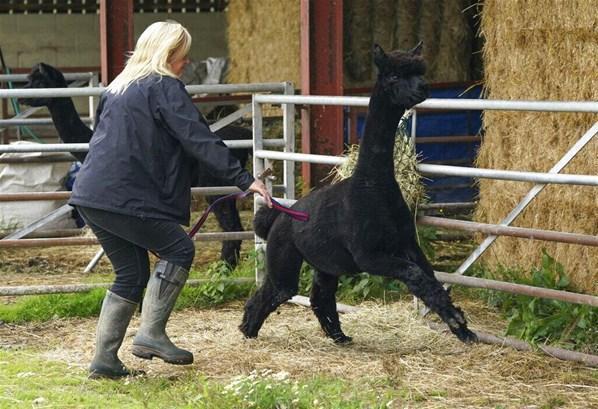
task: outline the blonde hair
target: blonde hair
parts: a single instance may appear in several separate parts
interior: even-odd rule
[[[115,94],[121,94],[134,82],[153,74],[158,74],[163,76],[178,77],[171,71],[170,62],[174,56],[186,56],[191,48],[191,36],[185,27],[173,20],[152,23],[146,28],[138,39],[134,50],[121,73],[110,83],[106,90]]]

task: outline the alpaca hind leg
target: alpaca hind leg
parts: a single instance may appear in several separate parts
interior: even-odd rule
[[[337,290],[338,282],[338,277],[334,276],[319,271],[315,271],[310,298],[311,308],[318,319],[323,330],[327,336],[333,339],[335,343],[348,343],[353,339],[345,335],[341,329],[339,317],[336,307],[336,299],[335,294]]]
[[[411,293],[423,301],[426,306],[439,315],[442,320],[448,325],[450,330],[463,342],[469,343],[477,341],[477,336],[467,328],[467,324],[462,311],[452,303],[449,294],[434,276],[426,272],[415,263],[396,257],[380,254],[360,258],[359,266],[365,271],[369,271],[373,274],[381,275],[399,279],[406,284]]]
[[[297,294],[302,257],[289,241],[275,240],[271,235],[266,256],[267,260],[267,276],[264,283],[248,301],[245,306],[243,319],[239,328],[244,335],[249,338],[255,338],[267,317],[282,304]]]

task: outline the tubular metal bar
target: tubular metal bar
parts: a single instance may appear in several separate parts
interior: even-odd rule
[[[555,300],[598,307],[598,297],[589,295],[532,286],[498,281],[442,272],[435,271],[435,276],[440,282],[465,286],[470,287],[497,290],[516,294]]]
[[[494,100],[472,99],[438,99],[430,98],[415,106],[415,108],[433,109],[474,110],[531,111],[554,112],[581,112],[598,113],[598,102],[588,101],[550,101]],[[336,105],[357,106],[366,107],[369,103],[369,97],[329,96],[312,96],[269,94],[271,95],[256,95],[255,101],[259,103],[280,104],[327,105]]]
[[[0,287],[0,296],[10,296],[33,295],[50,294],[86,292],[98,288],[109,288],[113,283],[95,283],[93,284],[81,284],[59,285],[18,286],[12,286]],[[255,282],[252,278],[246,277],[240,277],[242,278],[226,279],[227,282],[231,282],[237,284],[247,284]],[[210,279],[191,279],[186,281],[185,285],[192,286],[196,286],[209,283]]]
[[[62,97],[99,96],[105,91],[104,87],[82,87],[78,88],[49,88],[27,89],[0,89],[0,98],[19,98],[50,97],[60,98]],[[256,84],[225,84],[203,85],[194,85],[186,86],[187,92],[191,94],[206,93],[224,93],[247,92],[284,92],[285,83],[260,83]]]
[[[34,239],[0,240],[0,248],[22,248],[43,247],[66,246],[94,245],[99,244],[95,237],[77,237],[75,238],[58,238]],[[241,232],[202,233],[198,234],[194,237],[194,241],[214,241],[237,240],[251,240],[255,237],[253,231],[245,231]]]
[[[552,357],[563,360],[579,362],[587,366],[598,367],[598,356],[544,345],[537,345],[537,349]],[[520,351],[531,352],[536,352],[536,348],[523,341],[509,337],[501,337],[476,330],[474,331],[477,336],[479,341],[483,343],[510,347]],[[449,331],[447,326],[443,324],[428,322],[428,326],[435,330],[443,332]]]
[[[418,164],[417,169],[424,174],[429,174],[472,177],[529,182],[561,184],[572,184],[592,186],[598,186],[598,176],[590,175],[583,175],[529,172],[486,169],[440,165],[424,164]],[[345,157],[340,157],[325,155],[303,154],[265,150],[256,150],[253,154],[259,158],[281,160],[292,160],[313,163],[336,165],[342,164],[346,159]]]
[[[295,136],[295,105],[291,104],[285,104],[282,106],[283,112],[283,138],[285,142],[284,151],[289,152],[294,152],[296,139]],[[283,174],[284,196],[291,199],[295,199],[295,163],[292,161],[283,161]],[[288,95],[294,93],[294,87],[291,82],[287,82],[286,84],[284,93]]]
[[[0,193],[0,202],[9,201],[22,201],[45,200],[64,200],[69,199],[71,195],[71,191],[58,191],[54,192],[36,192],[4,193]],[[191,192],[192,196],[220,195],[224,195],[232,193],[237,193],[241,192],[239,188],[232,186],[230,187],[195,187],[191,188]]]
[[[95,74],[92,72],[84,72],[80,73],[62,73],[66,81],[73,81],[80,80],[89,81]],[[28,74],[0,74],[0,82],[28,82]]]
[[[271,82],[272,83],[226,84],[200,85],[192,85],[186,86],[187,92],[191,94],[208,93],[208,94],[219,93],[239,93],[243,92],[247,93],[270,92],[284,92],[286,83],[284,82]]]
[[[494,235],[507,236],[525,238],[536,240],[552,241],[591,246],[598,246],[598,236],[544,230],[527,228],[516,227],[496,225],[443,218],[428,216],[420,216],[417,220],[417,224],[445,228],[450,228],[464,231],[477,232]]]
[[[21,126],[38,126],[53,125],[54,123],[51,118],[22,118],[20,117],[16,119],[0,119],[0,127]],[[90,118],[86,117],[82,117],[81,120],[85,123],[90,124],[91,122]]]
[[[17,145],[13,144],[7,145],[0,145],[0,153],[17,153],[40,152],[86,152],[89,148],[89,143],[59,143],[57,144],[37,144]],[[225,140],[224,143],[230,148],[248,148],[252,147],[252,140]],[[284,139],[267,139],[263,141],[265,146],[274,147],[280,147],[284,146]]]
[[[441,209],[455,209],[468,208],[472,208],[476,206],[476,202],[450,202],[446,203],[430,203],[418,205],[418,210]]]
[[[462,176],[493,179],[498,180],[505,180],[540,183],[545,184],[549,183],[554,184],[571,184],[593,186],[598,186],[598,176],[591,175],[562,174],[517,171],[486,169],[429,164],[418,164],[417,169],[423,174],[451,176]]]
[[[250,104],[247,105],[224,117],[219,120],[211,125],[210,126],[210,131],[214,132],[229,125],[234,122],[243,117],[245,114],[250,113],[252,108]],[[249,147],[252,145],[250,143]],[[247,141],[250,142],[252,141]]]
[[[479,223],[427,216],[421,216],[416,219],[418,224],[447,228],[451,228],[466,231],[478,232],[533,239],[593,246],[598,246],[598,237],[594,236],[572,233],[567,233],[543,230],[504,226]],[[285,206],[291,206],[297,201],[281,198],[274,198]],[[258,203],[263,206],[263,201],[259,197]]]
[[[265,168],[264,160],[258,157],[255,152],[264,148],[263,131],[263,113],[260,104],[255,101],[255,93],[252,98],[252,115],[253,137],[253,173],[258,176],[263,175]],[[258,286],[261,286],[265,277],[265,273],[264,268],[260,266],[263,265],[264,257],[266,246],[265,240],[257,236],[254,236],[254,246],[256,257],[255,279]],[[253,195],[254,205],[253,204],[254,216],[259,208],[258,204],[261,197],[258,195]]]
[[[73,162],[78,160],[69,154],[64,154],[60,155],[56,154],[57,155],[46,156],[38,157],[40,156],[24,157],[4,157],[0,156],[0,164],[12,163],[16,164],[31,163],[45,163],[68,162]]]
[[[72,206],[65,204],[46,215],[34,221],[28,225],[8,235],[0,241],[9,240],[17,240],[22,238],[33,232],[41,227],[70,213],[74,210]]]

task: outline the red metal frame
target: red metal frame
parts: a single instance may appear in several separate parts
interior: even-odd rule
[[[301,92],[305,95],[343,95],[343,0],[322,1],[312,0],[301,0]],[[343,152],[343,108],[335,106],[311,106],[302,110],[302,152],[330,155],[337,155]],[[305,188],[321,185],[330,170],[330,166],[303,164],[302,169]]]
[[[133,50],[133,0],[122,0],[116,1],[104,0],[100,0],[100,40],[101,62],[101,81],[106,85],[110,83],[123,69],[126,61],[126,52]]]

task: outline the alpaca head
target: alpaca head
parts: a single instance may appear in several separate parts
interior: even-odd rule
[[[44,63],[39,63],[34,66],[28,76],[28,82],[22,87],[31,89],[38,88],[63,88],[67,87],[67,83],[62,73],[54,67]],[[23,98],[19,99],[19,102],[26,105],[35,107],[44,106],[49,106],[55,98],[39,97],[33,98]]]
[[[374,45],[374,61],[379,71],[378,78],[378,82],[381,83],[384,91],[389,96],[391,103],[403,109],[408,109],[428,98],[428,89],[427,84],[423,78],[426,70],[426,65],[421,55],[422,47],[422,42],[421,42],[411,50],[405,52],[401,51],[394,51],[387,53],[377,44]]]

